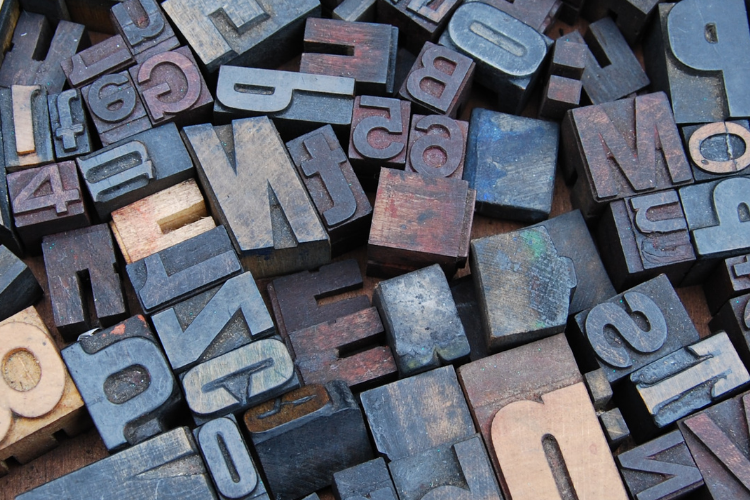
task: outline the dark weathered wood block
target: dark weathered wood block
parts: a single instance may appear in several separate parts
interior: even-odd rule
[[[377,22],[396,26],[400,31],[403,43],[411,52],[416,53],[422,48],[425,42],[436,42],[438,37],[461,2],[460,0],[445,0],[441,2],[434,2],[430,0],[377,0]]]
[[[585,18],[591,22],[596,21],[608,16],[613,17],[619,30],[630,45],[634,46],[641,40],[651,20],[656,13],[659,0],[627,0],[623,1],[607,0],[588,1],[584,6],[582,13]]]
[[[709,323],[709,328],[713,332],[725,331],[740,357],[747,367],[750,361],[750,308],[747,303],[750,303],[750,295],[746,294],[731,299],[724,304]]]
[[[86,26],[92,31],[107,34],[114,34],[115,32],[110,19],[110,10],[118,0],[64,0],[65,4],[67,5],[71,20],[81,23],[85,22]]]
[[[142,63],[153,55],[177,48],[180,44],[164,14],[157,0],[127,0],[114,5],[109,13],[114,27],[127,45],[137,62]]]
[[[444,177],[460,179],[463,174],[467,140],[469,133],[469,123],[464,121],[456,120],[443,115],[414,115],[412,118],[405,169],[408,172],[415,172],[430,177]]]
[[[707,279],[703,286],[704,293],[709,310],[711,314],[716,315],[721,308],[728,300],[750,291],[750,254],[734,257],[730,257],[726,259],[717,266]]]
[[[7,182],[7,174],[4,161],[4,155],[0,153],[0,245],[4,246],[17,255],[22,256],[24,253],[22,244],[14,228],[13,221],[11,202],[8,195]],[[0,151],[3,147],[2,134],[0,134]]]
[[[749,175],[746,169],[750,164],[750,122],[746,120],[719,122],[700,125],[689,125],[681,127],[681,131],[694,178],[696,182],[721,179],[737,175]]]
[[[42,294],[42,290],[33,274],[26,264],[22,261],[5,246],[0,245],[0,322],[33,305]]]
[[[113,451],[142,442],[168,429],[178,413],[184,413],[179,387],[154,334],[143,316],[138,315],[108,329],[84,336],[61,351],[63,358],[107,449]]]
[[[602,367],[584,374],[584,381],[594,407],[595,411],[604,411],[608,406],[613,395],[613,391],[605,370]]]
[[[350,22],[371,22],[375,21],[376,13],[376,0],[344,0],[333,10],[332,15],[333,19],[337,19]]]
[[[356,500],[360,498],[369,498],[377,500],[394,500],[398,499],[388,468],[382,457],[374,459],[344,470],[334,473],[332,489],[336,500]]]
[[[477,298],[472,276],[468,275],[461,278],[453,280],[449,282],[451,293],[470,346],[470,359],[472,361],[486,357],[489,353],[486,344],[486,336],[482,322],[480,307]]]
[[[555,21],[560,8],[563,3],[559,0],[466,0],[465,3],[480,1],[490,5],[506,13],[528,25],[540,33],[544,33]]]
[[[615,408],[607,411],[598,412],[597,415],[610,449],[615,450],[622,444],[631,437],[629,429],[619,408]]]
[[[13,85],[10,89],[0,88],[0,109],[5,161],[5,167],[8,172],[13,172],[21,169],[51,162],[55,159],[51,136],[49,113],[47,103],[47,92],[44,86],[38,85],[27,86]]]
[[[548,82],[542,93],[542,100],[539,106],[539,117],[560,121],[569,109],[577,108],[581,102],[581,93],[583,86],[581,81],[586,65],[588,51],[585,45],[560,38],[554,44],[548,72]],[[500,0],[505,4],[507,0]]]
[[[61,62],[61,66],[71,87],[79,88],[92,83],[100,77],[107,74],[119,72],[134,64],[135,60],[121,35],[116,35],[86,49]]]
[[[48,95],[48,103],[52,136],[57,160],[69,159],[90,153],[93,148],[91,142],[89,127],[86,114],[83,107],[83,102],[80,90],[76,89],[70,89],[60,93]]]

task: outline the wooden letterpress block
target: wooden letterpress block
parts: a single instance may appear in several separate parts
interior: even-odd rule
[[[104,498],[132,497],[147,500],[200,500],[215,497],[211,482],[190,431],[187,427],[180,427],[68,474],[23,494],[19,498],[26,500],[40,500],[58,496],[72,498],[94,492]]]
[[[542,93],[542,100],[539,106],[539,116],[557,121],[561,120],[569,109],[577,108],[581,101],[581,93],[583,86],[581,81],[586,64],[588,51],[583,44],[578,43],[560,38],[554,44],[550,63],[548,83]]]
[[[732,118],[745,118],[750,116],[750,98],[743,84],[750,73],[750,64],[745,56],[750,49],[750,32],[748,28],[746,4],[741,0],[718,1],[690,0],[677,3],[660,3],[653,26],[644,44],[644,57],[647,71],[653,80],[653,89],[667,92],[670,97],[676,123],[683,124],[716,122]]]
[[[466,359],[470,352],[470,347],[443,271],[437,264],[394,278],[379,283],[374,287],[373,302],[382,316],[389,343],[393,350],[395,360],[402,377],[410,376],[446,364],[455,363]]]
[[[489,353],[486,345],[484,327],[481,320],[481,312],[477,298],[472,276],[468,275],[461,278],[449,282],[451,293],[470,346],[470,360],[480,359],[487,356]]]
[[[746,119],[736,121],[718,122],[701,125],[686,125],[681,130],[689,160],[693,173],[696,182],[719,179],[737,175],[748,175],[746,168],[750,165],[750,124]]]
[[[443,115],[414,115],[411,124],[405,170],[409,172],[416,172],[429,177],[447,177],[459,179],[463,176],[467,137],[469,133],[469,122],[455,120]]]
[[[55,325],[67,340],[73,340],[75,336],[91,328],[92,324],[90,316],[102,326],[110,326],[126,317],[127,311],[117,266],[111,234],[106,223],[43,237],[42,247]],[[95,311],[88,310],[82,285],[88,281],[86,288],[90,285]]]
[[[3,375],[0,379],[0,411],[3,415],[0,427],[0,470],[6,470],[4,460],[13,457],[20,463],[26,463],[56,446],[57,442],[53,435],[62,430],[71,435],[79,431],[85,415],[84,403],[63,362],[55,342],[33,305],[0,322],[0,365]]]
[[[324,385],[309,385],[249,410],[244,416],[244,422],[252,440],[261,466],[264,470],[272,497],[277,499],[298,498],[332,484],[333,474],[373,458],[362,412],[349,388],[342,381],[334,381]]]
[[[110,328],[88,336],[83,336],[62,351],[63,358],[107,449],[111,451],[139,443],[169,428],[178,411],[182,411],[182,397],[174,376],[154,334],[143,316],[138,315]]]
[[[584,374],[584,381],[594,407],[595,411],[604,411],[608,406],[613,394],[612,388],[604,368],[597,369]]]
[[[359,182],[332,128],[328,125],[296,139],[286,144],[299,175],[312,199],[318,213],[331,240],[332,256],[336,256],[366,243],[372,215],[372,207]]]
[[[5,246],[14,253],[22,256],[24,252],[22,244],[14,228],[13,221],[11,203],[8,195],[7,182],[7,174],[4,161],[4,155],[0,153],[0,244]],[[3,148],[2,135],[0,132],[0,152]]]
[[[214,101],[189,47],[182,47],[171,51],[158,53],[146,59],[139,65],[128,69],[153,125],[158,125],[172,121],[181,126],[197,122],[208,121]]]
[[[60,163],[54,163],[41,167],[35,167],[8,174],[7,179],[9,194],[13,209],[14,221],[18,233],[28,251],[38,253],[40,244],[44,236],[90,225],[89,218],[84,202],[75,162],[68,161]]]
[[[214,288],[153,315],[151,319],[174,371],[178,373],[259,339],[275,334],[274,325],[251,273],[247,272],[226,281],[221,287]]]
[[[350,78],[243,67],[223,66],[219,72],[214,109],[214,119],[227,124],[232,119],[250,116],[267,115],[272,118],[285,138],[291,139],[312,131],[327,124],[332,125],[338,136],[343,137],[347,132],[352,120],[352,112],[354,101],[354,79]]]
[[[612,201],[598,224],[599,241],[603,260],[608,270],[616,289],[622,290],[664,272],[673,284],[678,285],[695,261],[695,256],[688,229],[688,225],[680,203],[680,198],[674,189]]]
[[[83,106],[83,102],[80,90],[76,89],[70,89],[57,94],[48,95],[48,104],[52,136],[57,160],[69,159],[90,153],[92,149],[89,127]]]
[[[730,257],[726,259],[717,266],[705,282],[703,286],[704,293],[709,310],[713,315],[730,299],[746,293],[750,290],[750,254],[734,257]]]
[[[540,33],[544,33],[555,21],[562,2],[559,0],[465,0],[465,3],[480,1],[490,5],[506,13],[528,25]]]
[[[568,332],[570,341],[577,353],[580,365],[587,370],[603,368],[610,383],[617,382],[644,366],[699,340],[699,335],[688,313],[665,275],[661,275],[648,281],[576,315]]]
[[[411,70],[399,91],[399,96],[414,103],[415,110],[423,114],[433,113],[446,115],[455,118],[468,98],[474,77],[475,63],[468,57],[448,48],[427,42],[420,52]]]
[[[196,183],[192,178],[181,183],[149,196],[112,212],[111,228],[127,265],[217,227],[214,221],[208,214],[203,197]]]
[[[408,49],[415,53],[421,49],[425,42],[436,42],[438,37],[458,6],[461,4],[461,0],[445,0],[441,2],[437,2],[430,0],[377,0],[377,23],[389,24],[398,27]]]
[[[617,459],[623,479],[632,497],[657,500],[665,500],[678,498],[703,486],[703,478],[693,459],[680,431],[676,430],[671,432],[618,455]]]
[[[505,349],[555,334],[564,330],[567,319],[571,294],[576,287],[576,274],[571,260],[558,254],[546,228],[537,227],[471,240],[472,270],[486,335],[486,344],[491,351]]]
[[[559,125],[553,122],[509,115],[479,108],[472,111],[464,177],[472,188],[477,190],[476,212],[493,217],[530,222],[537,222],[547,218],[551,210],[559,141]]]
[[[585,3],[582,15],[591,22],[596,21],[611,15],[616,21],[616,25],[630,45],[634,46],[638,43],[645,32],[650,21],[656,13],[659,0],[627,0],[623,1],[609,0],[598,0]]]
[[[274,125],[267,116],[233,121],[231,126],[198,125],[185,128],[183,132],[196,164],[199,176],[214,214],[227,229],[246,270],[250,270],[257,279],[317,267],[330,261],[330,241]],[[264,162],[258,163],[256,158],[263,158]]]
[[[168,307],[217,285],[242,272],[242,268],[226,231],[222,225],[129,265],[126,270],[144,312],[150,314],[160,309]]]
[[[194,175],[195,170],[190,156],[175,125],[168,124],[148,130],[99,150],[87,156],[77,158],[77,163],[100,218],[106,220],[112,211],[121,208],[145,197],[189,179]]]
[[[71,87],[79,88],[92,83],[101,76],[121,71],[134,64],[135,60],[121,35],[116,35],[86,49],[61,62],[61,66]]]
[[[630,438],[630,431],[618,407],[613,409],[597,413],[597,415],[607,441],[611,449],[614,450],[626,440]]]
[[[213,483],[221,500],[237,499],[246,500],[269,500],[264,483],[258,474],[257,469],[238,427],[236,419],[233,415],[212,420],[193,430],[194,436],[202,455]]]
[[[361,498],[370,498],[376,500],[397,500],[397,494],[384,459],[379,457],[375,459],[335,473],[334,472],[332,489],[336,500],[355,500]]]
[[[92,84],[82,88],[82,94],[85,101],[102,144],[106,146],[143,131],[151,128],[151,124],[134,84],[127,71],[105,75],[96,80]]]
[[[376,0],[344,0],[333,10],[332,17],[335,19],[351,22],[374,22],[376,13]]]
[[[0,88],[0,110],[6,171],[11,172],[24,168],[51,162],[55,160],[51,136],[49,114],[47,104],[47,91],[43,86],[37,85],[29,86],[13,85],[10,89]]]
[[[746,294],[738,297],[733,298],[726,302],[710,322],[709,327],[712,332],[725,331],[740,357],[747,366],[750,361],[750,305],[750,295]]]
[[[669,101],[664,93],[655,93],[598,105],[594,105],[571,110],[563,121],[561,141],[567,178],[577,172],[577,180],[571,192],[574,206],[580,209],[588,221],[601,213],[611,201],[649,192],[661,190],[692,183],[693,179],[669,105]]]
[[[165,52],[177,48],[180,44],[157,1],[153,0],[129,0],[115,4],[112,8],[110,14],[113,26],[122,37],[138,63],[142,63],[151,56],[161,52]]]
[[[360,393],[361,401],[378,452],[390,461],[413,456],[442,445],[448,446],[472,437],[475,431],[467,405],[452,366],[446,366]]]
[[[505,12],[485,3],[471,2],[463,5],[457,10],[440,39],[440,44],[476,60],[476,82],[498,94],[498,109],[505,113],[520,114],[527,102],[541,70],[552,40]]]
[[[208,0],[167,0],[161,6],[182,35],[204,64],[208,72],[214,72],[222,65],[271,67],[292,58],[298,48],[306,17],[320,17],[320,3],[316,0]]]
[[[373,214],[367,253],[368,263],[366,273],[389,277],[408,272],[436,263],[442,266],[446,276],[452,276],[458,267],[464,267],[468,257],[476,190],[470,189],[466,181],[455,179],[427,178],[418,174],[383,168],[381,172]]]
[[[8,88],[14,85],[40,85],[45,86],[49,95],[62,92],[66,79],[60,63],[72,56],[87,43],[88,36],[83,25],[64,21],[59,22],[53,36],[50,24],[44,16],[23,11],[19,17],[13,37],[13,47],[5,56],[0,69],[0,86]]]
[[[26,264],[22,261],[5,246],[0,245],[0,322],[33,305],[42,294],[42,290],[33,274]]]

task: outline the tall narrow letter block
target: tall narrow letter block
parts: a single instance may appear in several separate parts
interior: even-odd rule
[[[11,172],[24,168],[51,162],[55,160],[51,137],[49,113],[47,105],[47,91],[43,86],[39,85],[28,86],[14,85],[9,89],[4,88],[0,89],[0,108],[6,171]]]
[[[70,89],[58,94],[52,94],[48,96],[48,103],[52,136],[57,160],[72,158],[90,153],[93,148],[91,143],[90,132],[87,117],[83,107],[82,96],[79,89]]]
[[[552,50],[548,81],[542,93],[542,100],[539,106],[539,117],[560,121],[568,110],[579,107],[581,103],[581,93],[583,86],[581,80],[586,66],[587,56],[587,50],[585,45],[559,37]],[[504,3],[509,3],[505,0],[499,0]]]

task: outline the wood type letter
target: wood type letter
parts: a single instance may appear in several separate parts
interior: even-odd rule
[[[55,159],[51,136],[49,114],[47,103],[47,91],[43,86],[37,85],[29,86],[13,85],[10,89],[0,88],[0,108],[6,171],[11,172],[25,168],[51,162]]]
[[[155,54],[168,51],[177,48],[180,44],[174,33],[161,8],[156,0],[128,0],[114,5],[110,12],[112,23],[125,42],[137,61],[141,63]]]
[[[80,90],[76,89],[70,89],[61,93],[49,95],[48,100],[52,138],[55,149],[55,156],[60,160],[71,158],[90,153],[92,149],[89,127],[83,106],[83,102]]]
[[[734,121],[718,122],[700,125],[693,125],[683,126],[681,130],[692,169],[696,182],[719,179],[737,175],[745,175],[749,172],[745,170],[750,164],[750,123],[747,119]]]
[[[124,39],[120,35],[115,35],[74,55],[61,63],[62,68],[71,87],[80,88],[91,83],[101,76],[121,71],[134,64],[135,61]]]
[[[429,177],[437,177],[462,178],[464,167],[464,158],[466,150],[466,142],[469,132],[469,122],[455,120],[443,115],[414,115],[412,119],[405,170],[409,172],[416,172]]]

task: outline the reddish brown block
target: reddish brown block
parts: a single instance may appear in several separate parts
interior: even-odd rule
[[[134,64],[135,60],[122,37],[116,35],[74,55],[60,64],[71,87],[80,87],[91,83],[100,76],[122,70]]]
[[[446,177],[458,179],[462,179],[469,126],[468,122],[456,120],[443,115],[413,115],[409,137],[409,144],[405,171],[414,172],[430,177]]]
[[[126,0],[114,5],[110,12],[112,23],[117,31],[123,38],[131,52],[139,63],[143,62],[150,57],[155,54],[177,48],[180,44],[173,30],[157,0]]]

